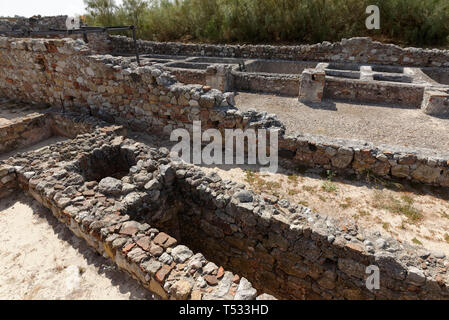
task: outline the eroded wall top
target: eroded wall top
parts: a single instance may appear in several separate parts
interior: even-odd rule
[[[365,37],[345,39],[337,43],[326,42],[310,45],[288,46],[258,45],[226,45],[204,44],[188,44],[176,42],[166,42],[138,41],[139,51],[148,54],[161,54],[174,55],[232,57],[270,59],[299,60],[304,60],[330,62],[343,62],[377,64],[385,64],[427,67],[449,67],[449,50],[413,48],[404,48],[391,44],[384,44]],[[120,35],[111,37],[116,52],[126,52],[133,53],[134,47],[132,39]]]

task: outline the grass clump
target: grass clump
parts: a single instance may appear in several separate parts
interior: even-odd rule
[[[337,192],[338,188],[337,186],[332,180],[335,176],[336,174],[330,170],[327,170],[327,179],[328,181],[323,182],[322,186],[322,190],[329,193],[333,193]]]
[[[344,199],[346,200],[345,201],[344,203],[340,203],[340,207],[344,209],[346,209],[352,206],[353,205],[352,202],[352,198],[348,197]]]
[[[415,237],[416,238],[414,238],[411,240],[414,244],[422,246],[424,244],[422,242]]]
[[[276,196],[278,196],[278,191],[281,187],[281,183],[272,181],[267,181],[260,176],[259,173],[256,173],[250,170],[246,170],[245,173],[245,181],[250,184],[254,191],[259,192],[265,192],[270,193]]]
[[[416,223],[422,219],[423,215],[421,211],[414,207],[414,201],[412,197],[408,195],[402,195],[399,199],[391,195],[386,195],[380,191],[377,191],[374,196],[373,203],[373,207],[387,210],[391,212],[397,214],[405,215],[410,223]]]

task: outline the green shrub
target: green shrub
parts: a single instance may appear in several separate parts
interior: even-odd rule
[[[343,37],[366,36],[407,45],[447,45],[449,37],[449,1],[444,0],[233,0],[125,0],[122,6],[116,6],[113,0],[87,0],[88,14],[87,21],[94,25],[129,24],[137,25],[139,29],[139,37],[143,39],[163,41],[176,41],[174,40],[226,43],[240,42],[245,43],[313,43],[325,41],[338,41]],[[367,30],[365,26],[366,7],[371,4],[376,4],[380,7],[381,30]]]

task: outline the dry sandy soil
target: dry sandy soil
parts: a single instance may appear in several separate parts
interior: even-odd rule
[[[446,152],[449,150],[449,119],[442,119],[426,115],[421,110],[375,105],[364,105],[338,102],[331,103],[332,107],[320,108],[307,106],[301,103],[295,98],[258,94],[240,93],[236,97],[236,103],[239,109],[246,110],[251,108],[276,114],[285,125],[288,133],[304,133],[317,134],[339,138],[359,139],[378,144],[385,144],[436,149]]]
[[[108,299],[120,300],[137,299],[152,299],[152,295],[129,276],[115,267],[111,262],[99,255],[82,240],[73,235],[70,230],[54,218],[50,211],[45,208],[33,199],[24,195],[17,195],[0,201],[0,299]]]

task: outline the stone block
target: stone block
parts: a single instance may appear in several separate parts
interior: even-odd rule
[[[423,101],[421,106],[421,110],[425,113],[429,115],[436,116],[449,116],[449,90],[439,90],[430,88],[426,88],[424,95]]]
[[[324,71],[320,70],[312,69],[305,69],[301,75],[299,93],[299,101],[304,102],[318,103],[322,101],[325,82],[325,75]]]

